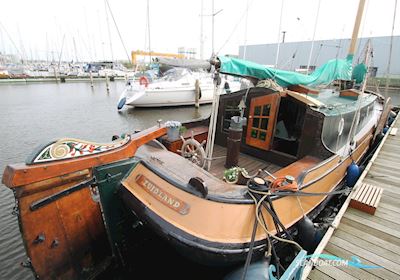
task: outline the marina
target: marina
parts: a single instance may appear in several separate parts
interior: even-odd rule
[[[62,14],[47,4],[42,9],[49,12],[26,24],[37,4],[27,3],[17,22],[12,16],[18,5],[10,1],[8,12],[0,11],[0,136],[0,279],[157,279],[161,278],[235,280],[396,279],[400,277],[399,189],[400,99],[399,37],[396,25],[397,1],[384,5],[374,0],[354,0],[344,5],[320,1],[306,6],[294,0],[283,0],[269,4],[249,0],[241,6],[222,0],[201,0],[187,7],[174,1],[147,0],[119,5],[111,0],[91,1],[65,5]],[[259,28],[263,8],[270,10],[268,28]],[[50,14],[54,16],[54,24],[31,31]],[[132,17],[131,10],[143,11]],[[339,36],[338,29],[340,24],[345,24]],[[134,17],[134,28],[127,20]],[[277,29],[277,38],[269,31]]]

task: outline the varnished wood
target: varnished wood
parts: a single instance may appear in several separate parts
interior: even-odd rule
[[[359,97],[360,93],[360,91],[353,89],[348,89],[344,90],[340,91],[340,92],[339,96],[342,97],[354,99],[357,99]]]
[[[294,91],[300,93],[307,94],[318,95],[319,93],[319,91],[315,89],[302,85],[292,85],[288,87],[289,90]]]
[[[250,107],[249,116],[247,124],[246,140],[246,144],[263,150],[269,150],[273,139],[275,125],[277,116],[277,110],[279,106],[280,98],[280,94],[271,94],[268,95],[252,98],[250,103]],[[270,105],[269,112],[267,116],[262,116],[263,106]],[[266,130],[260,128],[263,119],[267,119],[268,122]],[[253,123],[255,118],[259,118],[259,123],[258,127],[253,127]],[[261,140],[258,135],[262,132],[266,133],[265,140]],[[260,115],[256,116],[254,112],[256,107],[260,107]],[[253,138],[251,135],[252,130],[257,130],[257,137]]]
[[[374,214],[376,210],[382,195],[382,188],[372,185],[364,183],[353,192],[351,201],[349,206],[358,210],[363,211],[372,215]]]
[[[204,126],[199,126],[197,127],[189,128],[186,132],[182,134],[182,136],[185,140],[190,138],[193,136],[194,139],[200,143],[201,143],[205,140],[207,140],[208,131],[208,127]],[[183,142],[180,138],[176,140],[169,140],[167,136],[163,136],[161,139],[166,148],[171,151],[178,154],[181,154],[179,150],[181,149]]]
[[[15,197],[20,198],[24,196],[33,194],[35,193],[44,191],[48,189],[56,187],[61,185],[80,180],[87,179],[92,176],[90,170],[86,169],[87,170],[83,170],[64,175],[41,181],[26,185],[24,187],[16,188],[14,189],[16,190]]]
[[[143,131],[132,135],[131,141],[118,149],[91,156],[39,164],[30,165],[22,164],[12,164],[7,166],[4,172],[2,182],[10,188],[12,188],[32,183],[67,174],[81,170],[125,159],[134,156],[135,153],[138,147],[150,141],[166,134],[166,127],[153,127]]]
[[[33,268],[37,276],[42,279],[79,279],[93,277],[97,269],[105,269],[104,264],[110,258],[111,254],[99,204],[93,200],[89,186],[54,201],[33,211],[29,208],[31,204],[45,198],[67,189],[91,178],[93,168],[100,165],[125,159],[134,156],[137,149],[144,144],[156,138],[163,136],[166,132],[166,127],[154,127],[132,135],[131,140],[123,146],[114,150],[89,156],[30,165],[22,164],[8,165],[5,171],[2,180],[5,185],[15,190],[15,196],[18,201],[19,220],[20,228],[27,254],[31,260]],[[36,242],[38,236],[44,236],[43,242]]]
[[[41,198],[48,196],[72,186],[80,181],[63,184],[49,189],[23,196],[19,200],[19,204],[21,231],[27,252],[31,260],[36,273],[41,279],[74,279],[82,277],[79,272],[79,267],[92,267],[103,258],[110,254],[107,244],[107,238],[104,228],[99,204],[93,201],[88,188],[83,189],[34,211],[29,208],[31,203]],[[43,242],[35,244],[35,239],[41,234],[46,238]],[[52,244],[57,241],[57,245]]]

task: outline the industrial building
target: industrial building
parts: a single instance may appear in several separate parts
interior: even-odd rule
[[[283,42],[279,44],[279,53],[278,57],[277,68],[294,71],[303,72],[307,70],[308,61],[310,61],[310,71],[320,66],[331,59],[338,58],[345,58],[349,49],[350,39],[336,39],[334,40],[326,40],[314,41],[313,50],[311,54],[311,59],[309,59],[312,46],[312,41],[291,42]],[[372,57],[370,60],[370,75],[379,77],[386,76],[390,50],[391,36],[380,37],[360,38],[358,41],[357,53],[354,58],[354,62],[361,61],[365,58],[368,40],[371,40],[372,52]],[[239,46],[239,58],[249,60],[267,66],[274,67],[276,63],[278,44],[264,44]],[[390,76],[395,77],[400,77],[400,36],[393,36],[392,53],[390,69]]]

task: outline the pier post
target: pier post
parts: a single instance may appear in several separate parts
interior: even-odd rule
[[[200,89],[199,80],[197,79],[196,78],[195,85],[195,107],[198,108],[199,108],[200,91]]]
[[[55,80],[58,84],[58,78],[56,68],[54,68],[54,74]]]
[[[93,84],[93,79],[92,72],[90,69],[89,74],[91,85],[92,89],[94,85]]]
[[[109,92],[109,84],[108,75],[106,71],[105,75],[106,87],[107,92]]]

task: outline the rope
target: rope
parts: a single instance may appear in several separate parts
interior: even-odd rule
[[[250,190],[250,188],[248,194],[251,196],[254,201],[256,206],[255,213],[258,222],[261,226],[267,235],[268,236],[272,238],[282,242],[291,244],[295,246],[300,250],[302,250],[302,247],[296,242],[292,240],[288,240],[274,235],[273,233],[268,230],[266,225],[262,223],[258,213],[260,206],[265,199],[270,195],[270,193],[266,193],[258,202],[257,199],[250,193],[254,190]],[[269,257],[271,254],[271,250],[269,245],[268,249],[268,253]]]

